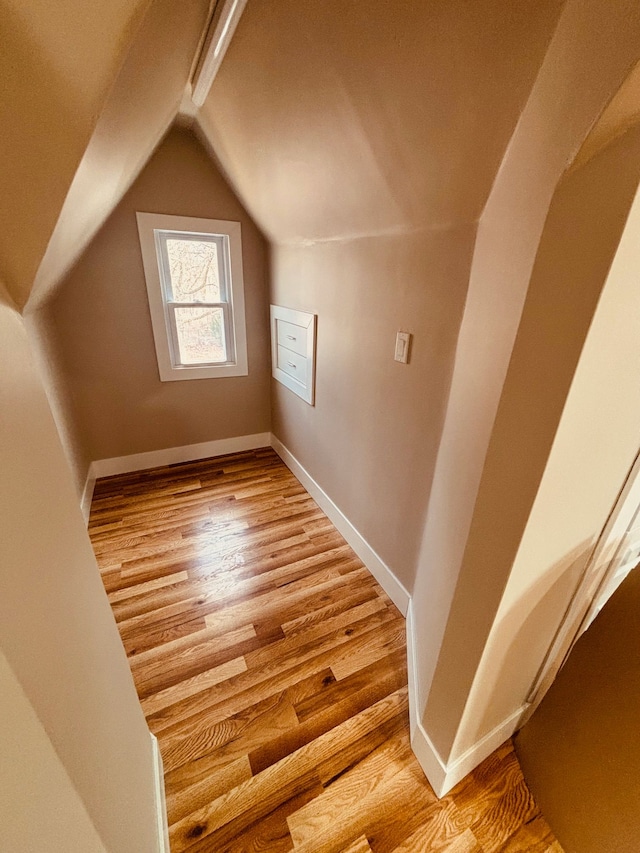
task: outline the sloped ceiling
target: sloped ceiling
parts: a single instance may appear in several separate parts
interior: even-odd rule
[[[0,274],[17,305],[22,308],[33,291],[30,308],[41,303],[74,263],[132,183],[176,115],[215,0],[192,0],[181,4],[166,0],[115,0],[81,3],[76,0],[61,0],[53,4],[35,0],[24,3],[0,0],[3,49],[0,53],[0,101],[2,109],[0,208]]]
[[[601,151],[615,139],[640,122],[640,62],[634,68],[602,114],[585,141],[572,165],[574,169],[579,168]]]
[[[535,3],[506,3],[502,0],[408,0],[399,4],[381,0],[325,0],[273,0],[267,3],[250,1],[207,100],[198,117],[199,126],[259,224],[272,239],[280,243],[334,239],[424,227],[438,228],[478,219],[502,157],[541,62],[563,4],[558,0],[539,0]]]
[[[110,92],[67,195],[54,231],[38,270],[29,304],[32,309],[43,303],[80,256],[141,171],[176,115],[209,17],[210,0],[191,0],[187,3],[177,3],[173,0],[153,0]]]
[[[561,10],[563,0],[540,0],[533,4],[486,0],[408,0],[400,4],[377,0],[326,0],[250,0],[205,105],[195,117],[201,131],[263,231],[278,243],[313,241],[424,228],[446,228],[478,219]],[[177,113],[215,2],[206,0],[177,4],[169,0],[116,0],[91,4],[62,0],[53,7],[39,0],[25,4],[1,0],[7,37],[0,61],[1,97],[8,120],[0,142],[3,163],[0,202],[0,273],[19,306],[37,307],[50,295],[124,195]]]
[[[90,4],[77,0],[31,0],[27,3],[16,0],[0,0],[0,26],[2,49],[0,53],[0,103],[2,111],[2,129],[0,141],[0,275],[18,304],[23,304],[56,221],[67,190],[90,138],[97,117],[122,62],[125,50],[141,20],[150,0],[99,0]]]

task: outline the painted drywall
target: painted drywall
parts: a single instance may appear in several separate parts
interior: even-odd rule
[[[318,313],[318,348],[326,325],[327,351],[318,355],[318,403],[312,411],[274,387],[273,429],[410,588],[413,576],[419,703],[426,729],[445,765],[451,760],[464,711],[544,467],[545,453],[532,454],[522,482],[512,461],[519,434],[497,422],[519,399],[511,387],[499,410],[538,249],[556,187],[597,120],[639,59],[640,9],[630,0],[569,0],[560,7],[519,6],[516,15],[541,15],[516,32],[502,5],[472,6],[482,18],[467,30],[469,7],[449,4],[411,4],[398,13],[376,4],[337,15],[331,4],[250,4],[198,121],[247,206],[274,242],[272,300]],[[441,349],[422,382],[427,419],[420,433],[408,399],[397,404],[402,388],[414,396],[417,386],[392,374],[393,313],[402,327],[403,288],[424,287],[423,320],[441,267],[425,255],[426,279],[399,284],[399,303],[380,301],[381,283],[392,264],[387,257],[373,270],[366,253],[373,243],[410,247],[408,233],[440,229],[440,241],[478,220],[461,322],[454,306],[459,286],[453,285],[448,315],[456,350]],[[531,430],[561,414],[559,408],[545,410],[544,394],[538,411],[529,412]],[[507,494],[500,484],[514,491],[509,524],[498,523]],[[557,600],[541,605],[548,628],[557,616]],[[429,327],[414,324],[414,347],[427,343]],[[575,359],[564,374],[566,395],[579,347],[571,337]],[[502,27],[498,51],[485,28]],[[434,457],[432,437],[441,429],[441,437]],[[498,548],[495,562],[485,543]],[[414,500],[405,504],[407,483]],[[424,530],[417,518],[427,510]],[[545,437],[547,455],[553,433]],[[458,62],[464,44],[465,63]]]
[[[101,113],[73,180],[36,276],[28,306],[29,311],[42,304],[77,260],[133,182],[171,124],[179,107],[208,17],[210,0],[192,0],[184,5],[168,0],[153,0],[133,41]]]
[[[531,434],[523,422],[544,398],[544,415],[534,421],[538,447],[545,432],[555,437],[469,701],[455,750],[463,750],[523,704],[638,450],[640,409],[640,291],[637,284],[640,271],[640,200],[636,200],[624,225],[640,180],[640,128],[635,128],[580,168],[570,173],[555,196],[532,281],[532,291],[525,312],[511,370],[519,370],[519,415],[523,423],[517,428],[522,458],[514,461],[519,474],[530,467],[536,456]],[[573,350],[579,342],[580,327],[589,329],[572,381]],[[557,432],[550,421],[559,405],[562,413]],[[524,347],[531,369],[524,376]],[[567,378],[572,382],[568,397],[564,388]],[[509,393],[512,378],[508,377],[504,392]],[[503,527],[511,520],[503,512]]]
[[[22,314],[39,374],[44,386],[58,432],[71,472],[78,500],[82,499],[91,461],[85,438],[80,431],[74,413],[72,391],[67,377],[62,368],[63,362],[58,335],[50,311],[40,309]]]
[[[88,538],[69,471],[21,317],[3,293],[0,305],[0,466],[2,470],[0,560],[0,648],[51,744],[43,752],[43,767],[49,773],[58,772],[49,759],[53,750],[108,853],[131,853],[133,840],[139,853],[157,853],[157,823],[151,743],[125,655]],[[15,820],[33,819],[34,811],[27,799],[19,808]],[[62,790],[70,809],[70,791]]]
[[[528,784],[566,853],[600,853],[605,850],[617,853],[635,853],[640,835],[640,753],[638,737],[638,708],[640,704],[640,646],[637,641],[640,630],[640,570],[632,572],[603,609],[589,630],[582,636],[538,710],[516,738],[516,750]]]
[[[469,292],[458,345],[445,426],[439,451],[414,594],[416,613],[416,646],[420,651],[419,704],[425,707],[423,722],[444,763],[449,762],[462,714],[527,520],[522,513],[519,533],[504,522],[498,502],[509,503],[507,516],[527,498],[519,461],[521,441],[517,430],[507,437],[496,431],[496,417],[538,248],[553,193],[564,169],[572,161],[593,124],[638,58],[640,10],[633,2],[607,3],[567,2],[528,102],[509,147],[478,228]],[[547,419],[546,401],[530,412],[529,431],[534,431],[539,418]],[[530,463],[526,449],[521,454],[526,466]],[[527,400],[525,387],[520,399]]]
[[[279,0],[248,4],[199,118],[214,143],[214,149],[255,219],[276,243],[369,236],[414,227],[447,228],[475,221],[481,213],[496,172],[554,28],[562,3],[552,0],[528,4],[508,4],[495,0],[387,3],[383,0],[353,0],[347,6],[338,0]]]
[[[608,515],[638,446],[621,445],[623,470],[617,457],[602,453],[589,434],[580,442],[580,417],[572,421],[565,440],[574,453],[589,448],[582,461],[597,453],[603,466],[591,485],[587,466],[578,478],[578,456],[572,455],[555,481],[555,490],[542,489],[541,481],[584,342],[640,178],[640,135],[633,133],[564,179],[554,197],[539,249],[492,436],[465,557],[466,570],[484,568],[474,595],[457,591],[458,618],[465,621],[469,640],[489,613],[479,618],[477,604],[503,592],[507,577],[514,591],[503,599],[470,694],[461,679],[461,668],[451,668],[460,655],[453,644],[444,650],[426,711],[437,747],[455,757],[521,707],[566,608],[592,546]],[[583,432],[592,424],[601,404],[592,387],[589,409],[580,412],[586,419]],[[534,498],[542,515],[535,528],[536,547],[525,544],[525,526],[537,523],[532,513]],[[450,712],[454,699],[466,708],[462,724]],[[573,481],[582,499],[573,497]],[[610,465],[611,483],[604,480]],[[449,717],[443,712],[448,702]]]
[[[561,3],[516,4],[507,11],[500,2],[407,4],[400,13],[383,3],[324,4],[283,2],[250,4],[198,123],[253,215],[278,244],[274,256],[274,295],[302,301],[307,280],[311,297],[323,302],[330,343],[340,353],[337,331],[350,307],[346,333],[364,341],[365,364],[349,343],[345,365],[325,351],[324,388],[342,368],[354,389],[371,364],[380,365],[386,381],[370,384],[354,409],[296,410],[278,398],[273,408],[279,430],[320,484],[331,481],[366,536],[404,581],[414,576],[412,562],[420,546],[415,594],[420,703],[430,700],[425,721],[446,761],[451,754],[457,727],[495,616],[521,532],[506,529],[499,562],[480,559],[474,545],[495,527],[496,473],[504,461],[504,433],[492,431],[542,229],[555,186],[591,126],[638,58],[639,10],[631,0],[568,0],[550,46]],[[163,408],[154,398],[117,398],[133,386],[121,359],[112,372],[108,363],[141,334],[118,314],[119,338],[99,322],[101,313],[117,316],[109,292],[124,280],[112,266],[110,280],[102,279],[99,302],[90,305],[74,272],[75,294],[60,337],[74,352],[64,355],[66,373],[74,379],[72,398],[100,447],[128,447],[129,413],[134,411],[134,441],[157,442],[162,419],[183,444],[185,433],[209,419],[195,416],[184,425],[184,399]],[[416,350],[429,373],[425,431],[417,430],[411,408],[417,386],[410,370],[398,384],[387,355],[387,335],[395,330],[377,305],[362,304],[367,292],[360,283],[370,273],[378,296],[398,257],[400,268],[418,271],[417,292],[399,306],[418,305],[416,315],[429,320],[415,332],[415,344],[432,333],[431,307],[443,321],[431,358]],[[453,269],[444,247],[460,252],[455,263],[467,264],[473,240],[458,242],[460,233],[472,235],[480,215],[459,336],[460,282],[456,276],[446,310],[438,304],[444,270]],[[327,454],[318,462],[314,454],[329,434],[350,466],[351,483]],[[355,499],[353,482],[372,483],[377,461],[381,491],[370,503]],[[97,367],[88,334],[80,322],[87,311],[92,333],[103,329],[104,357]],[[378,280],[361,247],[377,239],[384,245]],[[404,417],[396,422],[384,406],[401,387],[408,394],[397,407]],[[100,234],[90,248],[99,269],[108,263]],[[425,238],[424,257],[415,264],[415,234],[435,234]],[[111,397],[115,428],[102,415],[100,404]],[[421,544],[419,518],[429,496],[429,513]],[[357,311],[350,300],[352,281],[359,281]],[[409,503],[402,485],[410,482],[417,499]],[[352,425],[368,429],[363,448]],[[444,418],[444,428],[436,458],[433,444]],[[421,470],[423,444],[429,458]],[[521,512],[526,496],[514,502]],[[326,275],[325,262],[339,284]]]
[[[271,301],[318,314],[316,407],[307,407],[281,387],[273,384],[273,430],[409,589],[412,585],[467,284],[476,226],[500,162],[549,41],[562,4],[554,2],[532,4],[412,2],[393,7],[384,2],[322,3],[281,0],[270,4],[249,3],[198,122],[251,213],[274,242]],[[413,333],[412,361],[405,367],[393,362],[395,335],[399,328]]]
[[[640,121],[640,64],[637,64],[618,91],[609,103],[597,123],[592,130],[573,163],[571,168],[577,168],[610,144],[615,138],[624,134]]]
[[[21,306],[25,303],[66,195],[108,92],[122,63],[127,48],[150,0],[104,0],[89,4],[76,0],[62,0],[53,4],[41,0],[25,3],[3,0],[1,5],[3,49],[0,54],[0,100],[3,124],[0,140],[0,252],[4,282],[16,302]]]
[[[411,588],[434,461],[445,411],[457,333],[465,297],[475,228],[471,227],[364,238],[346,242],[331,241],[308,247],[281,246],[273,248],[272,302],[318,314],[315,407],[311,407],[278,382],[272,381],[273,432],[300,462],[322,482],[322,486],[405,586]],[[395,336],[399,328],[413,334],[410,359],[406,365],[394,361]]]
[[[45,309],[56,330],[64,373],[72,395],[73,418],[84,440],[89,458],[96,460],[269,431],[270,427],[269,379],[270,374],[268,298],[266,276],[266,248],[262,236],[198,142],[187,130],[172,130],[115,211]],[[209,380],[159,381],[136,219],[136,211],[241,221],[248,347],[249,376]]]
[[[49,853],[107,853],[86,811],[25,694],[10,668],[4,656],[0,651],[0,694],[2,698],[2,725],[0,729],[0,753],[2,757],[2,772],[0,776],[0,848],[6,851],[20,851],[24,853],[40,853],[45,850]]]
[[[128,50],[126,58],[110,91],[74,177],[34,280],[25,311],[25,320],[49,401],[72,472],[79,500],[83,493],[91,460],[86,440],[79,429],[68,379],[62,368],[58,333],[49,310],[42,310],[65,275],[78,259],[130,186],[167,130],[178,109],[208,16],[210,0],[198,0],[184,7],[167,0],[152,0]]]

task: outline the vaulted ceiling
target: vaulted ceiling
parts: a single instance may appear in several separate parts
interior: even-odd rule
[[[514,3],[497,0],[408,0],[391,4],[386,0],[325,0],[250,0],[204,106],[195,113],[195,127],[217,157],[248,209],[268,236],[277,242],[317,241],[408,230],[445,228],[478,220],[563,8],[562,0]],[[213,12],[214,0],[113,0],[93,3],[2,0],[4,48],[0,56],[0,94],[4,114],[0,148],[3,164],[0,191],[0,274],[19,307],[39,304],[48,297],[113,210],[179,112]]]
[[[275,241],[323,240],[411,228],[442,228],[479,218],[498,167],[552,35],[563,2],[510,3],[503,0],[403,0],[402,4],[379,0],[324,0],[281,0],[249,3],[198,121],[260,225]]]
[[[3,0],[1,6],[2,50],[0,54],[0,100],[2,107],[0,210],[0,274],[17,302],[24,303],[58,217],[67,192],[125,54],[149,4],[149,0],[105,0],[92,4],[89,12],[86,4],[78,0],[63,0],[54,4],[41,0],[25,3]]]

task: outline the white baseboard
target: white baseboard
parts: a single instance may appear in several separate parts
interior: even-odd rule
[[[97,478],[128,473],[178,463],[191,461],[270,446],[271,440],[271,433],[260,433],[164,449],[92,461],[90,465],[81,500],[81,510],[86,523],[88,524],[91,503]]]
[[[410,603],[407,615],[407,645],[410,724],[411,747],[429,782],[438,797],[443,797],[457,784],[509,738],[514,734],[528,706],[526,703],[480,739],[455,760],[445,763],[428,735],[421,721],[417,706],[417,685],[416,648],[412,607]]]
[[[391,570],[327,494],[276,436],[271,434],[271,446],[299,480],[383,588],[404,616],[406,615],[410,597],[408,592]]]
[[[150,734],[152,745],[154,772],[154,781],[157,821],[158,853],[170,853],[169,832],[164,781],[163,763],[157,739],[151,732]]]
[[[135,454],[92,461],[90,473],[97,478],[133,472],[182,462],[186,462],[264,447],[270,445],[270,433],[256,434],[223,439]]]
[[[88,525],[89,521],[90,511],[93,494],[96,482],[96,476],[91,465],[90,465],[81,499],[81,511],[86,524]]]
[[[517,729],[524,714],[529,706],[525,703],[464,752],[461,756],[448,764],[447,769],[447,780],[445,793],[452,788],[514,734]]]
[[[406,632],[407,654],[409,710],[411,747],[431,786],[438,797],[442,797],[446,792],[447,768],[423,727],[418,706],[416,647],[414,629],[413,605],[410,601],[406,619]]]

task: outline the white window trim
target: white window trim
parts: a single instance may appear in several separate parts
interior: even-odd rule
[[[241,235],[241,226],[239,222],[138,212],[136,215],[158,366],[161,381],[214,378],[248,375]],[[234,336],[233,360],[223,365],[196,365],[174,366],[171,354],[171,334],[169,328],[171,320],[171,312],[164,300],[159,259],[156,248],[155,230],[178,231],[228,237],[230,276],[229,298],[231,318],[230,326]]]

